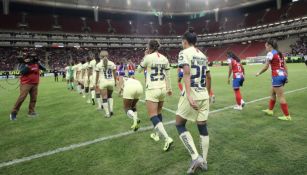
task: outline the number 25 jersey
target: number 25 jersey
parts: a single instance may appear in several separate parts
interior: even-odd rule
[[[143,69],[146,68],[147,68],[146,80],[146,88],[149,89],[169,88],[168,86],[167,88],[166,77],[166,71],[169,71],[170,67],[168,59],[163,55],[157,52],[155,52],[145,56],[140,64],[140,65]]]
[[[191,89],[191,97],[195,100],[202,100],[209,99],[209,96],[206,87],[206,74],[209,70],[207,57],[199,50],[197,48],[193,47],[189,47],[189,48],[182,50],[179,54],[178,62],[178,66],[183,68],[184,65],[188,65],[190,68],[190,74],[191,74],[190,79],[191,85],[190,83]],[[184,92],[187,92],[186,91],[184,85]],[[185,93],[183,94],[186,95]]]

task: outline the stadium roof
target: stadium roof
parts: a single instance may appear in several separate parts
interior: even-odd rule
[[[71,8],[82,9],[91,9],[96,8],[100,11],[115,12],[134,13],[143,14],[161,14],[161,13],[169,15],[188,15],[198,13],[207,13],[212,12],[218,9],[221,10],[231,9],[250,6],[269,1],[275,1],[273,0],[11,0],[11,2],[23,3],[41,5],[53,7]]]

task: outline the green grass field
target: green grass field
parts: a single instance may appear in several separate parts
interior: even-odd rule
[[[293,120],[289,122],[278,121],[276,117],[269,117],[262,114],[261,110],[267,108],[268,100],[264,99],[247,105],[242,112],[227,109],[211,114],[208,121],[210,140],[210,147],[208,156],[209,170],[202,174],[214,175],[219,174],[228,175],[255,174],[298,175],[307,174],[306,164],[307,160],[307,128],[306,115],[307,88],[286,95],[291,115]],[[102,112],[96,110],[96,106],[86,104],[85,100],[75,92],[68,91],[64,82],[54,83],[52,78],[42,78],[39,90],[39,96],[36,110],[40,115],[36,118],[27,118],[28,98],[24,103],[16,121],[10,121],[8,117],[11,109],[18,95],[18,90],[14,90],[17,85],[8,85],[6,81],[0,81],[2,89],[0,89],[0,164],[36,154],[54,150],[59,148],[129,131],[132,122],[124,113],[121,99],[114,93],[115,111],[115,116],[109,119],[104,118]],[[142,131],[107,140],[70,150],[35,159],[0,167],[0,175],[49,175],[57,174],[66,175],[103,174],[126,175],[131,174],[154,175],[170,174],[174,175],[185,174],[190,162],[190,157],[180,141],[174,123],[166,126],[170,136],[174,138],[174,147],[168,152],[162,152],[163,142],[152,142],[149,137],[152,130]],[[262,66],[246,66],[246,80],[241,92],[246,102],[262,98],[268,96],[271,83],[269,71],[257,78],[254,75]],[[235,101],[231,86],[227,85],[227,67],[218,67],[211,69],[214,92],[216,96],[216,103],[211,106],[211,111],[234,105]],[[307,70],[305,64],[289,64],[289,82],[284,90],[289,91],[307,87]],[[177,86],[176,70],[174,68],[172,75],[174,95],[166,99],[165,107],[176,111],[179,94]],[[138,102],[139,117],[142,121],[142,127],[151,126],[151,122],[146,114],[144,103]],[[199,141],[197,128],[190,122],[187,126],[194,137],[195,143]],[[164,122],[175,120],[175,115],[168,111],[164,111]],[[277,102],[274,115],[278,116],[282,114]],[[143,82],[143,74],[137,77]],[[12,84],[17,80],[10,80]]]

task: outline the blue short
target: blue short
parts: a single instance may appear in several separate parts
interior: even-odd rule
[[[135,74],[135,72],[128,72],[128,76],[134,76]]]
[[[119,72],[119,76],[125,76],[125,72]]]
[[[272,79],[272,86],[275,87],[279,87],[284,86],[287,80],[287,76],[273,76]]]
[[[233,82],[232,86],[233,84],[233,89],[239,89],[242,85],[243,87],[244,79],[245,78],[235,78],[234,77]]]
[[[183,72],[179,71],[181,72],[178,72],[178,78],[183,78]]]

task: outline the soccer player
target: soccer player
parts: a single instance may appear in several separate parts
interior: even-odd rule
[[[80,90],[80,89],[77,82],[77,63],[75,60],[72,67],[73,73],[73,83],[75,88],[76,86],[76,89],[79,94]]]
[[[134,77],[135,73],[135,66],[132,62],[130,58],[128,61],[127,67],[128,71],[128,77],[131,78],[136,78]]]
[[[120,75],[118,83],[119,93],[123,98],[123,102],[125,111],[128,117],[133,120],[133,124],[132,124],[131,128],[133,131],[137,131],[140,127],[139,125],[140,121],[137,115],[137,110],[136,105],[140,97],[143,93],[143,87],[141,83],[137,80],[132,78],[122,77]]]
[[[264,113],[268,115],[273,116],[273,110],[275,105],[276,99],[276,97],[278,97],[280,104],[280,106],[282,110],[284,115],[277,118],[280,120],[290,121],[291,117],[289,113],[288,106],[284,93],[284,86],[286,82],[287,84],[288,78],[287,80],[288,73],[286,63],[282,54],[278,49],[278,46],[276,40],[270,39],[265,43],[266,50],[268,51],[266,63],[264,67],[260,72],[255,75],[258,76],[265,72],[269,67],[270,66],[271,67],[272,75],[272,81],[271,98],[269,102],[269,109],[263,110]]]
[[[77,90],[79,94],[83,94],[84,86],[83,87],[81,80],[82,82],[81,75],[82,66],[84,63],[83,59],[82,61],[80,61],[76,66],[75,64],[76,76],[76,83],[78,84],[77,86]]]
[[[117,72],[117,76],[124,76],[127,74],[125,72],[126,68],[123,62],[120,62],[116,67],[117,71],[115,72]]]
[[[162,120],[162,109],[164,101],[166,94],[172,95],[171,83],[170,78],[170,72],[169,74],[170,67],[168,59],[163,55],[158,52],[159,46],[160,48],[160,43],[156,40],[150,40],[148,44],[147,48],[145,52],[145,56],[139,66],[137,70],[141,73],[145,68],[147,70],[146,85],[146,91],[145,95],[146,103],[148,114],[151,120],[156,131],[164,137],[165,143],[163,149],[164,151],[168,151],[173,143],[173,139],[168,135],[163,125]],[[153,134],[155,133],[151,134],[151,138],[153,138]]]
[[[100,58],[95,56],[94,54],[92,55],[91,56],[92,60],[90,62],[88,68],[89,68],[88,73],[89,73],[90,85],[89,85],[91,93],[92,103],[94,106],[95,104],[95,96],[96,98],[96,102],[97,100],[98,108],[96,109],[100,110],[102,106],[102,101],[100,95],[100,89],[95,87],[96,73],[96,65],[100,62]],[[99,85],[99,82],[98,83]]]
[[[87,96],[87,103],[91,103],[91,100],[89,98],[89,86],[90,82],[88,68],[89,70],[88,66],[89,68],[90,57],[87,57],[86,60],[86,62],[82,65],[81,74],[82,77],[81,78],[83,83],[84,89],[84,95]]]
[[[244,80],[244,76],[245,72],[243,66],[240,62],[241,61],[233,52],[229,51],[228,53],[227,51],[227,61],[229,65],[228,78],[228,79],[227,83],[230,84],[231,73],[232,75],[233,73],[233,79],[232,84],[235,95],[237,105],[235,106],[234,107],[235,110],[242,110],[245,104],[243,99],[242,98],[240,90],[240,87],[243,86]]]
[[[197,36],[194,32],[193,28],[189,28],[189,30],[183,35],[182,40],[182,44],[183,50],[179,54],[178,63],[179,67],[183,68],[183,74],[184,88],[183,93],[179,99],[178,108],[176,112],[176,127],[179,134],[179,137],[185,147],[188,151],[191,156],[192,160],[191,164],[187,172],[188,174],[192,174],[198,169],[207,170],[207,157],[209,145],[209,138],[207,128],[207,122],[209,111],[209,93],[211,89],[211,77],[208,65],[208,61],[206,56],[198,49],[195,46],[197,40]],[[192,137],[190,133],[186,128],[186,124],[187,120],[198,123],[197,124],[200,136],[200,145],[202,151],[200,155],[197,150]]]
[[[101,92],[102,93],[100,93],[103,99],[102,101],[102,105],[104,109],[105,113],[105,116],[108,118],[114,115],[113,110],[113,100],[112,95],[116,80],[116,66],[113,62],[108,60],[108,52],[106,51],[101,51],[100,54],[101,62],[96,65],[96,79],[95,83],[97,87],[98,83],[98,79],[99,81],[99,88]]]

